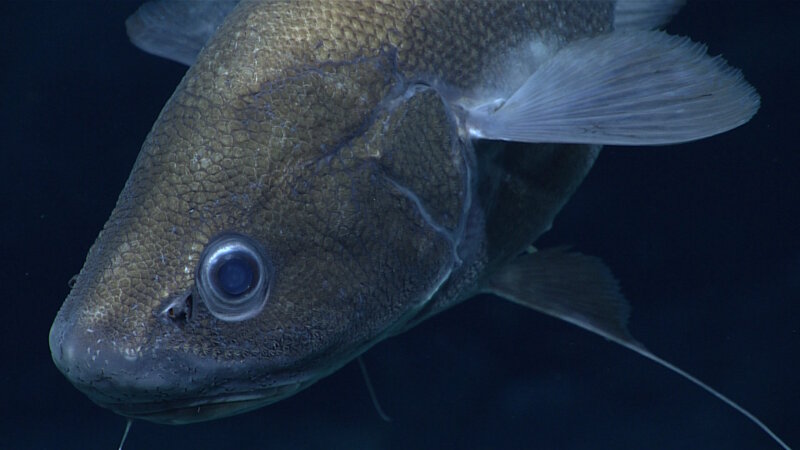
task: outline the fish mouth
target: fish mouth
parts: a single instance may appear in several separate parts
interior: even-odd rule
[[[162,350],[131,357],[105,341],[95,339],[90,331],[57,318],[51,329],[50,338],[51,355],[56,366],[76,388],[98,405],[126,417],[164,424],[186,424],[217,419],[253,410],[286,398],[311,385],[320,377],[308,368],[292,370],[290,362],[273,360],[256,364],[243,361],[223,362],[179,352]]]
[[[274,403],[299,391],[312,383],[292,383],[294,384],[280,386],[261,392],[203,398],[189,398],[180,400],[143,402],[107,403],[100,402],[83,390],[97,404],[112,411],[117,414],[133,419],[144,420],[160,424],[175,425],[181,425],[214,420],[251,411]]]
[[[213,420],[254,410],[266,405],[262,400],[233,400],[216,403],[206,403],[201,405],[166,409],[158,409],[151,411],[145,411],[133,412],[127,404],[120,408],[110,408],[117,414],[134,419],[145,420],[154,423],[172,425],[180,425]]]
[[[102,378],[88,379],[67,375],[73,385],[97,405],[110,410],[122,416],[161,424],[178,425],[214,420],[255,410],[291,396],[314,383],[317,378],[298,381],[292,381],[267,387],[253,387],[244,382],[228,379],[224,382],[213,383],[211,388],[203,381],[178,385],[160,385],[147,382],[132,385],[125,375],[109,373]]]
[[[64,370],[70,382],[96,404],[123,416],[163,424],[179,425],[214,420],[255,410],[291,396],[314,383],[317,378],[283,381],[265,387],[249,377],[242,378],[231,373],[211,373],[204,377],[162,377],[124,371],[106,371],[100,377],[87,377],[85,372],[73,370]]]

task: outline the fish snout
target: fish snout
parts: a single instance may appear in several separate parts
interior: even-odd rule
[[[189,367],[188,361],[176,355],[156,354],[156,352],[144,353],[120,346],[118,342],[104,339],[102,331],[77,325],[60,314],[50,329],[49,342],[52,358],[56,366],[73,385],[97,404],[123,416],[165,423],[179,423],[168,412],[164,418],[158,415],[183,405],[187,399],[198,395],[192,381],[192,373],[198,370]]]
[[[111,343],[106,341],[91,328],[77,326],[60,313],[50,329],[49,342],[52,358],[56,366],[73,385],[95,402],[105,407],[128,400],[138,391],[142,390],[142,382],[146,380],[141,371],[141,364],[135,364],[136,357],[126,357]]]
[[[60,313],[50,330],[49,343],[54,363],[73,385],[97,404],[123,416],[167,424],[183,424],[215,419],[241,413],[269,404],[293,394],[314,382],[316,378],[290,378],[284,381],[254,382],[255,374],[242,369],[239,364],[221,365],[166,350],[131,351],[119,346],[116,342],[102,338],[103,332],[82,326],[78,326],[65,314]]]

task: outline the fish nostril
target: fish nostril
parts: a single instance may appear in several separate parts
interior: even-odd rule
[[[187,321],[191,319],[193,311],[193,298],[192,291],[190,290],[176,297],[167,304],[162,310],[164,316],[177,325],[181,327],[185,325]]]

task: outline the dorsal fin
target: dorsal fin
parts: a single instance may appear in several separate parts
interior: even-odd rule
[[[689,373],[652,353],[631,336],[626,325],[630,310],[629,304],[620,291],[618,283],[606,265],[598,258],[567,251],[563,247],[521,255],[491,276],[488,286],[484,290],[519,304],[564,320],[604,337],[649,359],[685,378],[733,408],[759,427],[785,450],[791,450],[773,431],[746,409]]]
[[[154,0],[144,4],[126,20],[127,33],[133,44],[146,52],[191,66],[199,52],[228,14],[237,4],[239,0]]]

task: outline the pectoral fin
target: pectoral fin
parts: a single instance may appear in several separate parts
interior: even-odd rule
[[[522,305],[569,322],[612,340],[641,348],[645,348],[632,338],[627,328],[630,306],[621,293],[617,282],[606,265],[598,258],[567,251],[563,247],[541,251],[529,252],[517,258],[491,276],[487,291]]]
[[[790,448],[754,415],[724,395],[687,372],[652,353],[630,335],[627,326],[630,308],[609,268],[598,258],[567,251],[561,247],[544,251],[526,252],[492,275],[487,287],[483,290],[519,304],[564,320],[609,339],[663,366],[694,383],[743,415],[759,427],[786,450]]]
[[[656,31],[617,31],[608,34],[575,42],[562,49],[538,68],[516,92],[493,108],[480,107],[469,111],[466,121],[467,130],[473,137],[522,142],[583,143],[620,145],[651,145],[670,144],[694,140],[714,135],[746,123],[758,110],[760,103],[758,94],[743,78],[739,71],[730,67],[722,58],[708,56],[704,45]]]

